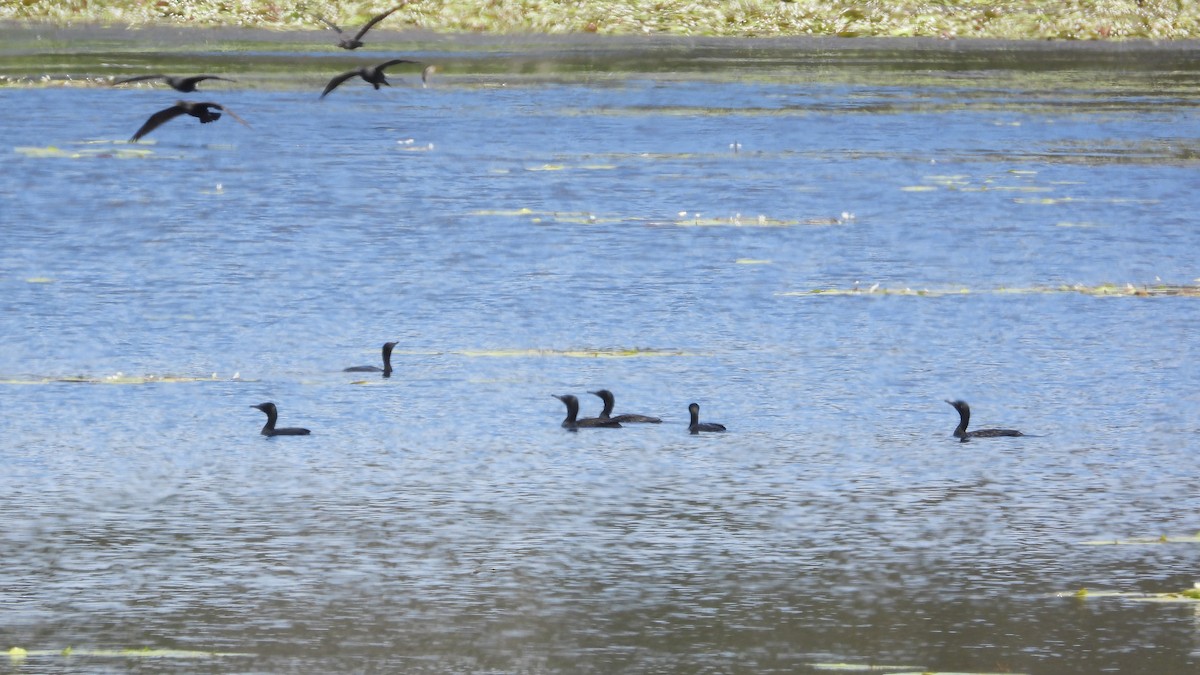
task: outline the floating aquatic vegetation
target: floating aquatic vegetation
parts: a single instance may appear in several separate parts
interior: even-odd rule
[[[942,297],[950,295],[979,294],[1006,294],[1010,295],[1031,294],[1075,293],[1103,297],[1200,297],[1200,285],[1172,285],[1164,284],[1135,286],[1131,284],[1120,285],[1114,284],[1085,285],[1081,284],[1052,286],[1002,287],[980,290],[973,290],[968,288],[914,289],[910,287],[896,288],[886,288],[877,283],[865,288],[856,284],[853,288],[843,289],[833,288],[783,292],[778,294],[784,296],[901,296]]]
[[[843,663],[811,663],[806,665],[814,670],[823,671],[870,673],[885,673],[889,675],[1002,675],[997,673],[975,672],[962,672],[936,671],[916,666],[902,665],[861,664]],[[1012,672],[1004,675],[1014,675]]]
[[[650,348],[632,348],[624,349],[612,348],[610,349],[574,349],[568,350],[546,349],[506,349],[484,350],[466,350],[455,352],[461,355],[471,357],[558,357],[581,358],[629,358],[667,356],[685,356],[690,355],[680,350],[666,350]]]
[[[1135,287],[1132,283],[1121,286],[1113,284],[1103,284],[1095,286],[1076,285],[1059,287],[1053,290],[1065,292],[1076,292],[1090,295],[1105,296],[1167,297],[1183,296],[1188,297],[1200,297],[1200,286],[1188,285],[1160,285]]]
[[[515,209],[504,210],[500,209],[490,210],[478,210],[471,212],[471,215],[482,216],[523,216],[534,215],[537,213],[550,213],[548,212],[536,212],[527,208]]]
[[[140,376],[131,376],[120,373],[111,376],[99,377],[73,376],[65,377],[30,379],[0,379],[0,384],[11,385],[60,383],[83,384],[100,384],[135,385],[157,383],[187,383],[225,381],[248,382],[252,380],[243,380],[238,372],[227,378],[223,378],[214,373],[207,377],[202,377],[148,374]]]
[[[69,74],[61,75],[51,75],[47,74],[39,76],[0,76],[0,86],[19,86],[27,88],[44,87],[87,87],[100,86],[108,84],[107,78],[97,77],[77,77]]]
[[[1020,186],[984,185],[982,186],[962,188],[964,192],[1010,191],[1025,192],[1048,192],[1054,188],[1039,186]]]
[[[154,156],[153,151],[142,147],[129,146],[120,141],[120,146],[113,142],[106,142],[102,144],[95,142],[84,142],[71,145],[85,145],[94,147],[78,148],[61,148],[53,145],[44,147],[22,146],[15,147],[14,151],[26,157],[37,158],[87,159],[98,158],[105,159],[109,158],[122,159],[144,159]]]
[[[782,296],[886,296],[894,295],[909,296],[921,296],[938,297],[956,294],[967,294],[972,292],[967,288],[955,289],[943,289],[939,290],[902,288],[885,288],[876,283],[869,287],[863,288],[857,285],[848,289],[816,289],[809,291],[793,291],[778,293]]]
[[[434,150],[434,143],[431,142],[421,145],[416,144],[416,140],[411,138],[397,140],[397,143],[400,147],[401,150],[411,152],[428,152]]]
[[[948,187],[960,187],[970,185],[970,176],[958,174],[960,175],[929,175],[924,177],[925,180],[931,183]]]
[[[185,383],[217,380],[215,375],[208,377],[193,377],[165,375],[161,376],[151,374],[139,376],[131,376],[118,373],[118,374],[98,379],[76,379],[68,378],[58,380],[62,382],[75,381],[91,383],[112,384],[136,384],[159,383]]]
[[[811,663],[806,665],[811,668],[822,671],[881,673],[897,673],[903,671],[910,671],[923,672],[923,669],[917,666],[903,665],[864,664],[842,663]]]
[[[553,222],[581,224],[592,224],[615,223],[624,222],[619,218],[599,218],[595,214],[589,213],[570,214],[564,213],[556,215]],[[532,221],[536,223],[545,222],[541,219],[535,219]]]
[[[1175,543],[1200,543],[1200,533],[1189,535],[1161,535],[1157,537],[1137,537],[1126,539],[1100,540],[1085,541],[1080,543],[1090,546],[1125,545],[1149,545]]]
[[[1064,598],[1069,597],[1080,599],[1113,598],[1118,598],[1140,602],[1165,603],[1178,603],[1191,604],[1200,602],[1200,583],[1196,583],[1193,588],[1176,591],[1151,593],[1143,592],[1093,591],[1083,588],[1073,592],[1062,592],[1053,594],[1052,597]]]
[[[942,188],[950,190],[965,192],[1046,192],[1053,191],[1053,187],[1017,184],[1000,184],[995,178],[985,177],[973,181],[970,176],[962,175],[930,175],[924,177],[925,184],[904,186],[899,189],[905,192],[931,192]],[[1029,172],[1009,171],[1008,174],[1020,177],[1029,177],[1037,172]]]
[[[1013,199],[1014,203],[1037,205],[1059,205],[1079,203],[1093,203],[1119,205],[1131,205],[1152,206],[1160,203],[1160,200],[1152,199],[1108,198],[1080,198],[1074,197],[1052,198],[1048,197],[1038,198],[1023,198],[1019,197]]]
[[[823,226],[838,225],[854,219],[853,214],[843,213],[840,217],[814,218],[804,220],[782,219],[770,217],[764,214],[753,216],[744,216],[739,213],[725,217],[709,217],[697,212],[680,211],[675,221],[665,221],[646,217],[601,215],[588,212],[570,212],[538,211],[523,208],[506,210],[478,210],[470,213],[477,216],[529,217],[530,222],[537,224],[548,223],[585,224],[622,223],[650,225],[670,225],[688,227],[785,227],[800,225]]]
[[[609,217],[603,218],[597,217],[594,213],[584,212],[534,211],[525,208],[512,210],[481,210],[475,211],[470,215],[483,216],[528,217],[530,222],[535,224],[552,223],[587,224],[627,222],[627,219]]]
[[[610,164],[585,164],[573,165],[557,163],[546,163],[541,165],[524,167],[526,171],[538,172],[553,171],[578,170],[585,170],[589,171],[600,170],[614,170],[618,166]]]
[[[379,373],[373,373],[373,380],[371,375],[362,375],[361,379],[353,380],[348,384],[360,386],[390,386],[391,378],[387,378],[381,377]],[[414,354],[418,352],[406,352],[410,354]],[[322,384],[317,382],[313,382],[313,384]],[[396,354],[401,353],[397,351]],[[430,355],[428,352],[426,355]]]
[[[714,227],[718,226],[747,227],[788,227],[802,224],[809,225],[835,225],[842,222],[835,218],[822,218],[803,221],[797,220],[787,220],[771,218],[761,214],[755,217],[743,217],[741,213],[726,217],[704,217],[699,213],[689,215],[684,211],[674,223],[679,226],[690,227]]]

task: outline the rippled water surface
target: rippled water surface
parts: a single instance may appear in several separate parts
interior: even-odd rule
[[[1200,665],[1198,605],[1104,594],[1180,591],[1200,580],[1200,493],[1197,489],[1200,157],[1200,60],[1192,49],[932,46],[850,49],[843,43],[596,43],[552,47],[396,45],[442,70],[422,89],[415,67],[396,66],[389,90],[352,80],[319,102],[321,86],[339,70],[397,55],[387,44],[351,55],[306,42],[236,50],[205,38],[182,53],[137,53],[137,35],[81,47],[16,30],[0,61],[0,152],[0,390],[4,478],[0,496],[0,648],[23,647],[2,666],[11,672],[812,672],[829,663],[896,666],[885,671],[1196,673]],[[133,146],[123,139],[180,96],[164,87],[107,88],[92,78],[160,71],[227,75],[184,98],[222,102],[250,124],[175,119]],[[555,394],[575,393],[594,416],[602,386],[615,391],[618,411],[661,415],[664,424],[567,433]],[[1027,437],[955,441],[954,398],[973,404],[972,426],[1018,427]],[[262,438],[257,402],[276,401],[283,425],[311,427],[311,437]],[[391,379],[340,369],[375,362],[387,340],[398,341]],[[694,400],[727,434],[688,435],[686,405]]]

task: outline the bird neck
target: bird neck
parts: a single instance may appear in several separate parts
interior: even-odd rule
[[[966,438],[966,431],[970,418],[970,414],[969,410],[963,409],[958,409],[960,417],[960,421],[953,434],[955,437],[962,438]]]

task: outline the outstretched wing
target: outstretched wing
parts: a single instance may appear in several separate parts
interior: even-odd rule
[[[138,76],[117,81],[112,83],[112,86],[141,81],[156,79],[164,79],[168,76],[161,74],[148,75]]]
[[[361,39],[366,33],[370,29],[392,13],[404,6],[403,4],[392,8],[374,17],[361,27],[354,38],[356,41]]]
[[[420,62],[402,59],[395,59],[379,64],[374,68],[378,71],[381,71],[391,66],[404,63],[420,65]]]
[[[234,82],[235,80],[230,79],[217,76],[200,75],[198,76],[187,77],[181,79],[181,85],[187,88],[193,88],[199,82],[206,80],[218,80]]]
[[[327,20],[319,15],[313,15],[317,20],[325,24],[329,28],[340,34],[343,32],[341,28],[335,24]]]
[[[130,142],[136,142],[141,138],[166,122],[181,115],[185,114],[186,110],[178,104],[155,113],[149,117],[145,123],[135,133],[130,140]]]
[[[352,70],[338,75],[330,80],[320,97],[322,99],[334,89],[347,80],[359,74],[359,70]]]
[[[210,102],[207,102],[201,105],[203,105],[216,108],[231,116],[234,119],[245,126],[250,127],[248,123],[234,112],[228,108],[219,104]]]

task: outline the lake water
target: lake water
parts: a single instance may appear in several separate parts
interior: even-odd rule
[[[1200,671],[1200,605],[1137,595],[1186,590],[1200,579],[1198,278],[1200,254],[1200,48],[936,43],[625,41],[393,41],[348,55],[308,38],[215,39],[202,32],[170,50],[135,33],[77,35],[10,28],[0,52],[0,152],[0,399],[3,409],[0,505],[0,648],[21,647],[0,666],[4,672],[610,672],[797,673],[855,664],[858,672],[1193,673]],[[182,97],[161,85],[115,89],[87,79],[157,72],[224,74],[185,99],[219,101],[250,124],[177,118],[135,145],[124,143],[149,115]],[[594,416],[602,386],[615,391],[618,411],[660,415],[664,424],[568,433],[556,394],[575,393]],[[355,78],[318,102],[323,83],[341,70],[401,55],[439,64],[425,89],[414,67],[397,66],[381,92]],[[972,403],[972,427],[1018,427],[1029,436],[956,442],[954,398]],[[276,401],[283,426],[308,426],[312,436],[263,438],[256,403]],[[340,370],[378,362],[380,344],[397,340],[393,378]],[[727,434],[688,435],[686,406],[694,400]]]

